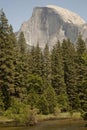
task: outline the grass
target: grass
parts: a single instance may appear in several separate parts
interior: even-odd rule
[[[81,119],[82,117],[81,118],[81,113],[79,112],[74,112],[72,116],[73,119]]]
[[[81,119],[81,114],[78,112],[74,112],[72,115],[68,112],[64,112],[66,113],[60,113],[57,115],[52,114],[46,115],[42,115],[40,114],[36,116],[38,117],[36,117],[38,121],[51,120],[56,120],[65,119],[63,120],[68,119],[72,119],[76,120]],[[5,123],[8,124],[13,122],[13,120],[12,119],[8,119],[8,118],[4,116],[0,116],[0,125]]]
[[[4,116],[0,116],[0,123],[7,122],[11,122],[12,120],[13,119],[8,119],[8,118]]]
[[[74,112],[72,115],[68,112],[64,112],[66,113],[60,113],[57,115],[52,114],[46,115],[40,115],[42,114],[38,115],[37,116],[38,120],[43,121],[41,120],[46,120],[59,119],[81,119],[81,114],[78,112]]]

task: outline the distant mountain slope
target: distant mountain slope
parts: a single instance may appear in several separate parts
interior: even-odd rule
[[[27,21],[22,24],[20,29],[18,33],[18,36],[20,32],[23,31],[24,33],[27,44],[36,46],[37,43],[39,43],[40,47],[42,47],[43,48],[47,42],[49,45],[49,47],[52,47],[58,40],[63,41],[61,40],[69,38],[72,42],[76,42],[77,38],[79,33],[82,33],[84,39],[86,39],[87,30],[87,26],[85,21],[78,15],[66,9],[63,9],[63,8],[51,5],[46,6],[48,7],[35,7],[32,14],[32,17]]]

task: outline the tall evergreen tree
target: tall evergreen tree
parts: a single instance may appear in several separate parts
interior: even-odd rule
[[[24,55],[26,51],[26,42],[24,37],[24,33],[22,32],[21,31],[18,39],[18,41],[19,49],[20,53]]]
[[[2,12],[0,19],[0,88],[2,92],[4,105],[5,109],[7,109],[10,105],[10,94],[11,96],[14,92],[14,61],[13,63],[14,59],[13,61],[14,57],[13,59],[14,55],[14,44],[12,36],[12,32],[10,27],[8,23],[8,21],[6,17],[4,12]]]
[[[47,43],[44,49],[43,56],[43,75],[44,85],[45,87],[50,86],[51,86],[51,71],[52,73],[51,68],[51,56],[48,45]]]
[[[17,46],[19,47],[17,54],[15,68],[16,73],[15,78],[15,90],[16,96],[23,98],[24,93],[25,95],[26,87],[26,77],[28,73],[28,69],[27,56],[26,47],[26,43],[23,32],[21,32],[19,36],[18,42]]]
[[[58,97],[58,102],[64,109],[66,106],[66,110],[68,106],[68,99],[67,96],[66,87],[64,79],[64,68],[62,54],[62,49],[60,45],[60,44],[59,40],[58,43],[53,47],[51,59],[52,59],[52,86],[55,90]],[[67,105],[63,105],[66,104],[67,104]]]
[[[53,87],[50,86],[45,89],[43,94],[46,99],[47,100],[49,113],[53,113],[54,111],[54,109],[57,105],[57,97],[55,91]]]
[[[79,105],[78,95],[77,94],[76,79],[77,78],[76,74],[76,70],[75,57],[75,50],[73,44],[69,41],[71,40],[64,40],[62,44],[62,52],[63,56],[64,70],[64,79],[66,84],[68,97],[69,101],[69,102],[70,109],[77,109]]]
[[[34,67],[35,69],[34,64],[35,66],[34,61],[35,49],[34,45],[33,47],[32,45],[31,50],[30,48],[27,52],[27,60],[29,73],[30,74],[34,73]]]
[[[26,87],[27,91],[27,98],[26,98],[28,103],[32,108],[36,106],[37,108],[37,104],[39,97],[39,95],[40,97],[43,92],[43,82],[41,77],[37,75],[31,74],[33,75],[29,75],[28,74]]]
[[[85,67],[83,58],[82,58],[86,52],[86,45],[84,41],[85,40],[83,40],[81,35],[79,35],[78,40],[76,46],[77,44],[77,53],[76,57],[77,69],[77,76],[78,80],[77,78],[78,84],[80,84],[84,77],[86,70],[85,72]]]
[[[66,93],[66,89],[64,81],[64,69],[63,65],[62,52],[61,47],[59,41],[53,48],[52,53],[52,57],[51,55],[52,59],[52,85],[56,92],[56,93],[60,95],[61,94]]]
[[[84,109],[83,108],[85,109],[85,107],[82,107],[86,104],[85,103],[87,96],[85,96],[86,94],[86,84],[87,70],[87,66],[86,63],[85,65],[86,61],[85,57],[86,59],[86,53],[87,55],[86,50],[86,45],[84,41],[85,40],[83,40],[81,35],[79,35],[78,40],[76,46],[77,44],[77,53],[76,57],[77,69],[77,80],[78,84],[77,85],[78,89],[78,93],[80,102],[80,108]]]
[[[81,85],[80,86],[81,91],[80,94],[80,99],[81,103],[80,101],[81,105],[81,109],[86,112],[87,112],[87,72],[85,72],[85,75]],[[84,59],[85,70],[87,70],[87,49],[86,52],[82,57],[83,61]]]
[[[32,74],[36,74],[37,75],[42,76],[43,60],[43,57],[41,49],[39,46],[39,45],[38,43],[36,47],[32,47],[30,54],[28,60],[29,58],[29,66]]]

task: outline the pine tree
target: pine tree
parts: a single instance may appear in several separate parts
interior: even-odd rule
[[[35,62],[36,66],[35,64],[36,72],[36,74],[40,76],[44,75],[43,74],[42,69],[43,71],[43,57],[41,49],[39,46],[39,44],[37,44],[35,51],[35,58],[36,62],[35,60],[36,64]]]
[[[68,97],[69,101],[70,110],[71,109],[77,109],[79,105],[78,95],[77,93],[76,80],[77,76],[76,75],[76,71],[75,56],[75,50],[73,44],[69,41],[71,40],[64,40],[62,44],[62,53],[63,57],[64,69],[64,79],[66,84]]]
[[[66,93],[66,89],[64,81],[64,71],[63,64],[62,53],[60,43],[58,42],[53,48],[52,53],[52,57],[51,55],[52,59],[52,85],[56,92],[56,93],[60,95],[61,94]]]
[[[4,110],[4,106],[3,99],[2,91],[0,89],[0,114],[2,114]]]
[[[27,93],[31,92],[31,90],[36,92],[38,94],[42,94],[43,90],[43,81],[41,77],[37,75],[31,74],[33,75],[28,75],[27,80],[27,84],[26,89],[27,87]]]
[[[49,114],[49,104],[45,96],[44,95],[43,93],[39,98],[37,105],[38,108],[41,114]]]
[[[21,32],[19,36],[18,42],[17,46],[19,47],[17,54],[15,68],[16,73],[15,78],[15,92],[16,96],[21,98],[22,99],[26,91],[26,79],[28,72],[28,67],[27,58],[26,43],[23,32]]]
[[[3,11],[2,14],[0,18],[0,88],[2,92],[4,105],[5,109],[7,109],[10,105],[10,94],[11,96],[14,92],[14,59],[13,61],[14,57],[13,59],[14,55],[14,43],[13,41],[11,28],[8,23],[8,21]]]
[[[83,40],[81,35],[79,35],[77,43],[77,53],[76,57],[77,69],[77,80],[78,84],[77,85],[78,89],[78,93],[80,102],[80,108],[84,110],[87,110],[87,104],[86,106],[87,102],[87,92],[86,87],[87,81],[86,83],[87,77],[86,79],[87,75],[87,71],[86,56],[87,54],[86,49],[86,45],[84,41],[85,40]]]
[[[81,85],[81,88],[80,89],[82,90],[80,95],[81,103],[81,109],[85,111],[86,113],[87,111],[87,72],[85,72],[85,75]],[[87,70],[87,50],[86,48],[86,52],[82,57],[83,61],[84,59],[85,70]]]
[[[48,45],[47,43],[44,49],[43,56],[43,76],[44,86],[46,87],[51,86],[51,71],[52,73],[51,68],[51,56]]]
[[[57,97],[54,89],[52,89],[54,88],[50,86],[45,89],[43,94],[46,99],[47,100],[49,113],[54,113],[54,109],[57,105]]]
[[[77,78],[79,79],[77,79],[79,86],[84,77],[86,70],[85,72],[85,67],[83,58],[82,58],[86,52],[86,45],[84,41],[85,40],[83,40],[81,35],[79,35],[78,40],[76,46],[77,44],[77,53],[76,57],[77,69]]]
[[[63,64],[62,51],[59,40],[58,43],[53,47],[51,59],[52,59],[52,86],[56,92],[56,93],[58,97],[58,101],[60,105],[64,108],[65,107],[63,107],[65,103],[64,103],[65,101],[67,105],[66,106],[66,110],[68,106],[68,101],[67,97],[66,86],[64,80],[64,68]],[[61,100],[64,102],[59,101]]]
[[[28,75],[27,80],[26,86],[27,92],[27,99],[26,97],[27,102],[32,108],[36,106],[37,107],[38,102],[39,98],[43,92],[43,82],[41,77],[37,75],[31,74],[33,75]]]
[[[24,55],[26,51],[26,42],[24,37],[24,33],[22,32],[21,31],[18,39],[18,41],[19,49],[20,53]]]
[[[41,49],[39,46],[39,45],[38,43],[36,47],[32,47],[29,57],[29,66],[32,74],[35,74],[39,76],[42,76],[43,62],[43,57]]]

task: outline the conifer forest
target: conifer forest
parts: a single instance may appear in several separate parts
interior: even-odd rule
[[[22,115],[22,111],[24,114],[24,112],[28,114],[28,107],[29,109],[30,110],[37,109],[39,113],[47,115],[48,114],[54,113],[56,108],[60,109],[61,112],[74,111],[81,111],[87,112],[87,43],[83,40],[81,35],[78,36],[78,39],[76,43],[72,43],[69,39],[65,40],[65,38],[62,42],[58,41],[53,47],[54,48],[49,49],[49,46],[46,42],[46,45],[44,49],[39,48],[39,43],[37,43],[37,46],[28,46],[26,43],[23,32],[21,32],[19,37],[16,37],[15,33],[13,31],[12,26],[8,24],[8,20],[6,17],[4,11],[0,18],[0,114],[11,115],[18,114]]]

